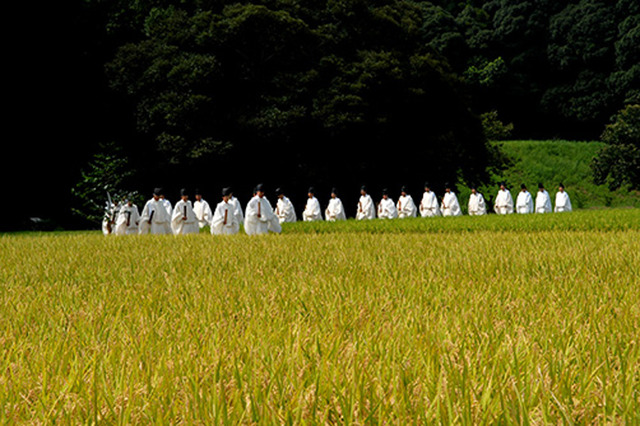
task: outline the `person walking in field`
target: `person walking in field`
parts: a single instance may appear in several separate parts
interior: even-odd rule
[[[534,207],[533,200],[531,195],[527,189],[526,185],[521,183],[521,189],[516,200],[516,212],[519,214],[528,214],[534,212]]]
[[[494,206],[494,210],[497,214],[501,215],[512,214],[514,211],[514,205],[512,197],[510,191],[506,188],[506,184],[503,182],[500,183],[500,188],[496,197]]]
[[[556,193],[555,204],[555,208],[554,210],[556,213],[561,212],[572,212],[572,207],[571,202],[569,196],[565,191],[564,185],[560,182],[558,192]]]
[[[425,189],[420,205],[420,213],[422,217],[430,217],[441,216],[441,213],[438,201],[435,193],[430,190],[430,186],[428,182],[424,185]]]
[[[305,208],[303,212],[303,221],[318,221],[322,220],[321,208],[319,202],[315,196],[315,190],[313,186],[308,189],[308,197]]]
[[[391,198],[389,198],[387,189],[383,189],[382,195],[382,199],[378,206],[378,218],[383,219],[394,219],[398,217],[398,212],[396,206]]]
[[[445,186],[445,193],[442,199],[442,204],[441,208],[443,216],[461,216],[462,212],[456,194],[451,190],[451,186],[448,182]]]
[[[137,234],[140,219],[140,215],[137,206],[130,200],[126,200],[125,203],[120,210],[116,222],[115,235],[126,235]]]
[[[356,217],[357,220],[375,219],[375,209],[372,198],[368,195],[366,186],[362,186],[360,191],[361,195],[358,203],[358,207]]]
[[[256,195],[251,199],[247,205],[244,220],[244,226],[245,232],[249,235],[255,235],[266,234],[270,232],[280,233],[282,229],[278,218],[274,213],[272,206],[266,198],[263,184],[256,185]]]
[[[146,203],[141,214],[139,225],[139,234],[171,234],[170,220],[171,216],[168,214],[164,204],[160,197],[162,190],[159,188],[154,188],[153,197]]]
[[[471,193],[468,204],[468,209],[469,215],[474,216],[486,215],[486,204],[484,198],[482,194],[478,192],[476,187],[472,185],[471,189]]]
[[[193,209],[195,214],[198,221],[199,228],[202,228],[210,223],[212,219],[213,213],[210,207],[208,202],[203,199],[200,189],[195,189],[195,201],[193,205]]]
[[[230,188],[224,188],[222,191],[222,201],[217,204],[211,223],[211,235],[226,235],[237,234],[239,231],[239,223],[235,211],[235,205],[230,202],[231,194]]]
[[[411,196],[412,195],[407,194],[407,189],[405,185],[401,189],[401,196],[400,196],[397,204],[398,216],[400,218],[416,217],[417,213],[417,208]]]
[[[278,218],[280,223],[291,222],[296,222],[297,218],[294,207],[290,200],[285,196],[283,190],[280,188],[276,188],[276,195],[278,199],[276,203],[275,213]]]
[[[538,183],[538,190],[535,203],[535,213],[551,213],[552,211],[551,202],[549,193],[545,189],[542,183]]]
[[[331,221],[346,220],[346,217],[343,205],[341,201],[337,196],[337,191],[335,187],[331,191],[331,198],[325,211],[325,221]]]
[[[181,198],[174,207],[171,219],[171,227],[174,235],[180,235],[195,234],[199,233],[199,229],[198,220],[192,207],[191,201],[189,200],[187,191],[183,188],[180,192]]]

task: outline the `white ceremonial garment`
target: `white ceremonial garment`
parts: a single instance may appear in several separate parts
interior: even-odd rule
[[[367,194],[361,196],[359,200],[357,213],[356,218],[357,220],[374,219],[376,213],[372,198]]]
[[[343,205],[340,199],[337,197],[335,198],[331,198],[325,211],[325,219],[328,221],[346,220],[346,216]]]
[[[171,202],[166,199],[161,199],[161,200],[169,216],[171,217],[173,210]]]
[[[528,214],[534,212],[534,206],[532,197],[530,193],[526,191],[520,191],[516,200],[516,212],[519,214]]]
[[[305,209],[303,212],[303,221],[315,221],[322,220],[321,209],[320,204],[316,197],[312,197],[307,199]]]
[[[244,226],[245,232],[249,235],[267,234],[270,231],[276,233],[280,233],[282,229],[278,218],[274,213],[271,205],[265,197],[260,197],[257,195],[251,199],[247,205],[244,221]]]
[[[295,209],[289,198],[283,195],[282,199],[278,198],[275,209],[275,213],[279,220],[281,224],[286,222],[289,223],[297,221],[297,216],[295,212]]]
[[[140,217],[137,206],[133,203],[130,207],[128,204],[124,204],[120,210],[118,217],[116,221],[115,232],[116,235],[129,235],[138,233]]]
[[[497,194],[494,206],[494,211],[498,214],[502,215],[511,214],[514,212],[514,205],[511,193],[507,190],[500,189]]]
[[[550,196],[546,190],[538,191],[537,193],[535,205],[535,213],[552,213],[552,208],[550,198]]]
[[[235,207],[235,213],[237,220],[239,224],[243,224],[244,223],[244,219],[243,210],[241,205],[239,201],[236,197],[232,196],[230,199],[230,203],[232,203]]]
[[[161,235],[162,234],[171,234],[170,220],[171,216],[167,213],[166,208],[161,199],[157,201],[151,198],[145,205],[141,214],[139,225],[139,233],[144,234],[148,233]]]
[[[486,208],[486,204],[484,198],[482,194],[478,192],[470,194],[468,205],[468,212],[470,216],[478,216],[487,214]]]
[[[462,212],[456,195],[452,192],[445,192],[442,203],[442,208],[441,206],[443,216],[461,216]]]
[[[572,212],[572,207],[571,202],[568,194],[564,191],[558,191],[556,195],[555,202],[555,213],[562,212]]]
[[[404,196],[400,195],[397,205],[398,217],[401,218],[416,217],[417,213],[417,208],[411,196],[409,195]]]
[[[119,208],[118,204],[108,203],[108,207],[102,222],[102,231],[105,236],[115,233],[117,218],[119,212]]]
[[[193,209],[195,214],[198,221],[199,228],[202,228],[210,223],[213,217],[213,213],[208,202],[203,199],[199,200],[196,200],[193,205]]]
[[[235,211],[235,205],[230,202],[225,202],[224,200],[217,204],[211,223],[211,235],[229,235],[239,233],[239,225]]]
[[[378,206],[378,218],[383,219],[393,219],[398,218],[398,211],[395,204],[391,198],[384,199],[384,197],[380,202]]]
[[[420,205],[420,213],[422,217],[430,217],[441,216],[441,212],[437,198],[433,191],[424,191],[422,199]]]
[[[193,210],[192,205],[190,200],[185,201],[181,199],[181,200],[177,202],[174,208],[172,216],[171,227],[174,235],[178,235],[195,234],[199,233],[199,229],[198,220]]]

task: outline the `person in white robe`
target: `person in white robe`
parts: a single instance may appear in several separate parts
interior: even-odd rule
[[[451,189],[451,185],[445,183],[445,193],[442,199],[441,211],[443,216],[461,216],[462,212],[456,195]]]
[[[542,183],[538,183],[538,190],[535,203],[535,213],[551,213],[552,209],[550,197],[549,193],[546,191]]]
[[[251,199],[247,205],[244,220],[244,226],[245,232],[249,235],[255,235],[266,234],[269,232],[280,233],[282,229],[278,218],[274,213],[271,205],[265,196],[264,187],[261,183],[256,188],[256,195]]]
[[[230,202],[230,194],[231,196],[230,188],[224,188],[222,192],[222,201],[217,204],[210,226],[212,235],[226,235],[237,234],[239,231],[239,223],[235,211],[235,205]]]
[[[405,218],[416,217],[417,213],[417,208],[414,202],[412,197],[407,192],[406,186],[401,187],[401,194],[398,200],[397,204],[398,218]]]
[[[305,208],[303,212],[303,221],[318,221],[322,220],[321,209],[320,204],[315,195],[315,189],[311,186],[308,191],[308,197]]]
[[[519,214],[528,214],[534,212],[534,206],[533,199],[527,188],[525,184],[521,184],[521,189],[516,200],[516,212]]]
[[[384,189],[382,193],[382,198],[378,206],[378,218],[383,219],[394,219],[398,217],[398,211],[395,204],[392,199],[388,195],[388,190]]]
[[[422,217],[430,217],[441,216],[441,213],[437,197],[436,197],[435,193],[430,190],[430,186],[428,182],[425,185],[425,189],[420,205],[420,213]]]
[[[126,200],[119,212],[116,223],[115,234],[118,235],[128,235],[137,234],[140,219],[140,215],[137,206],[130,200]]]
[[[153,198],[146,203],[142,211],[139,223],[139,234],[146,234],[148,233],[161,235],[164,234],[171,234],[170,221],[171,217],[168,213],[164,204],[160,197],[161,189],[156,188],[153,194]]]
[[[496,197],[494,206],[494,210],[497,214],[501,215],[512,214],[514,211],[514,205],[511,193],[506,187],[506,183],[502,182],[500,184],[500,188]]]
[[[356,215],[356,220],[361,220],[374,219],[376,211],[374,205],[372,198],[367,194],[367,188],[364,186],[362,186],[360,191],[361,195],[358,203],[358,207]]]
[[[328,205],[325,211],[325,221],[333,221],[346,220],[346,216],[343,205],[341,201],[338,197],[336,188],[332,188],[331,195]]]
[[[184,188],[180,190],[181,199],[176,204],[173,210],[172,214],[171,227],[174,235],[180,235],[195,234],[199,233],[199,229],[198,220],[192,207],[191,201],[188,199],[188,192]]]
[[[283,190],[277,187],[276,192],[278,199],[276,203],[275,213],[279,220],[280,224],[287,222],[289,223],[297,221],[297,216],[295,212],[295,209],[289,198],[285,196]]]
[[[208,202],[204,200],[201,193],[199,189],[196,189],[195,194],[195,200],[193,204],[193,209],[195,214],[198,221],[199,228],[203,228],[204,226],[209,225],[212,219],[213,213]]]
[[[230,203],[234,204],[235,209],[235,213],[238,223],[242,225],[244,222],[244,216],[242,207],[239,201],[233,194],[233,190],[231,188],[230,190]],[[255,195],[255,190],[254,192],[254,197]]]
[[[572,207],[571,202],[569,196],[565,191],[564,185],[560,182],[558,191],[556,194],[555,201],[555,205],[554,212],[558,213],[559,212],[572,212]]]
[[[478,192],[476,187],[472,185],[471,189],[471,193],[468,204],[468,211],[470,216],[475,216],[486,215],[487,213],[486,209],[486,205],[484,197],[480,192]]]
[[[111,198],[108,199],[110,200],[106,202],[105,212],[104,217],[102,223],[102,231],[105,236],[107,236],[115,233],[115,230],[117,218],[120,207],[117,201],[115,203],[111,201]]]

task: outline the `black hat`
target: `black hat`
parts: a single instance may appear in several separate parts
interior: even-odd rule
[[[526,185],[523,183],[521,185],[521,189],[527,189]]]
[[[500,181],[502,182],[499,182],[499,186],[505,186],[506,189],[506,183],[504,181]]]
[[[388,195],[388,189],[386,188],[385,187],[382,191],[382,195]]]
[[[281,187],[277,187],[279,188],[276,188],[275,192],[277,196],[282,195],[284,194],[283,189]]]
[[[156,187],[153,191],[153,195],[159,196],[162,195],[162,188]]]
[[[407,188],[406,186],[402,186],[401,191],[401,192],[405,192],[405,193],[407,192]]]
[[[471,184],[470,187],[470,189],[474,189],[477,190],[477,185],[473,184]]]
[[[264,185],[262,183],[258,184],[255,188],[255,191],[258,192],[264,192]]]
[[[315,189],[312,185],[310,188],[309,186],[308,193],[310,193],[314,194],[315,193]]]
[[[540,189],[544,189],[544,185],[542,183],[538,183],[538,188]]]
[[[333,194],[337,194],[336,195],[338,194],[337,189],[337,188],[333,187],[331,190],[332,195]]]
[[[180,191],[180,196],[187,196],[188,194],[187,190],[184,188],[183,187]]]
[[[430,188],[430,186],[429,182],[425,182],[424,187],[426,188]]]
[[[565,188],[564,187],[563,183],[559,183],[559,185],[557,185],[561,188]]]
[[[446,182],[444,186],[446,190],[447,188],[450,189],[451,189],[451,186],[449,182]]]
[[[196,188],[194,191],[194,195],[202,195],[202,193],[199,188]]]
[[[230,187],[226,187],[222,189],[222,196],[227,196],[231,195],[231,189]]]
[[[361,191],[365,191],[365,192],[367,191],[367,187],[364,185],[361,186]]]

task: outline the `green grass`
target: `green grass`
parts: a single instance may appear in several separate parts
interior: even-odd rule
[[[507,165],[494,176],[494,181],[505,180],[510,183],[512,192],[518,192],[521,183],[525,183],[531,192],[536,191],[539,181],[544,184],[551,195],[555,194],[559,182],[564,183],[571,197],[574,207],[579,208],[632,206],[640,207],[640,192],[624,188],[611,192],[606,186],[593,184],[590,164],[595,155],[605,144],[600,142],[582,142],[553,140],[551,141],[506,141],[493,143],[507,159]],[[495,195],[496,189],[491,187],[490,195]]]
[[[558,215],[435,219],[285,225],[283,235],[215,237],[205,234],[182,237],[158,236],[104,237],[98,233],[22,234],[0,235],[0,423],[128,423],[270,424],[279,423],[424,424],[428,423],[503,424],[640,423],[640,231],[638,210],[601,210]]]

